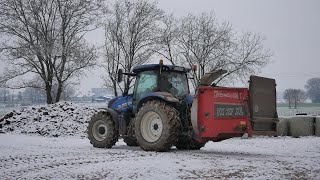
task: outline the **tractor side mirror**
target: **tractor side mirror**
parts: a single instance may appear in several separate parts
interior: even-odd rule
[[[118,69],[118,75],[117,80],[119,83],[123,81],[123,70],[122,69]]]

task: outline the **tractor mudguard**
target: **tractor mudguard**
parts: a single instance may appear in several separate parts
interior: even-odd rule
[[[115,127],[118,131],[119,127],[119,124],[118,113],[114,110],[110,108],[99,108],[99,110],[105,112],[109,113],[112,117],[112,121],[113,120],[115,124]]]
[[[175,103],[180,101],[171,94],[172,93],[164,92],[152,92],[147,94],[143,96],[142,96],[138,103],[137,107],[140,108],[144,102],[145,102],[151,99],[156,98],[161,99],[165,101]]]

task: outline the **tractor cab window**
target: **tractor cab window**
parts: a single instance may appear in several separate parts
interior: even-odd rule
[[[189,92],[188,84],[186,74],[179,72],[164,72],[161,74],[160,83],[160,89],[161,91],[165,91],[170,93],[174,96],[177,97],[181,97],[188,94]]]
[[[137,81],[135,95],[136,99],[140,99],[142,95],[149,93],[154,91],[157,86],[157,73],[154,71],[147,71],[139,74]]]

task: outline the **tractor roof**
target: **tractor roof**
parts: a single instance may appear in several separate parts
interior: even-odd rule
[[[153,70],[157,70],[161,68],[159,67],[162,67],[168,71],[174,71],[183,72],[185,73],[191,70],[192,69],[178,66],[169,65],[153,64],[144,64],[146,65],[142,65],[134,67],[133,70],[134,73],[139,73],[144,71]]]

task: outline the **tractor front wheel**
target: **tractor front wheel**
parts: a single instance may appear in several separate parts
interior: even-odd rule
[[[112,117],[108,114],[104,112],[99,112],[93,116],[90,121],[88,127],[87,131],[88,135],[88,139],[89,139],[91,144],[95,147],[102,148],[111,148],[118,141],[119,135],[119,134],[115,127],[115,123],[113,122]]]
[[[148,101],[143,105],[137,114],[135,122],[135,135],[137,139],[138,143],[143,150],[150,151],[168,151],[172,146],[176,142],[178,133],[179,123],[178,115],[175,109],[164,102],[160,101]]]

